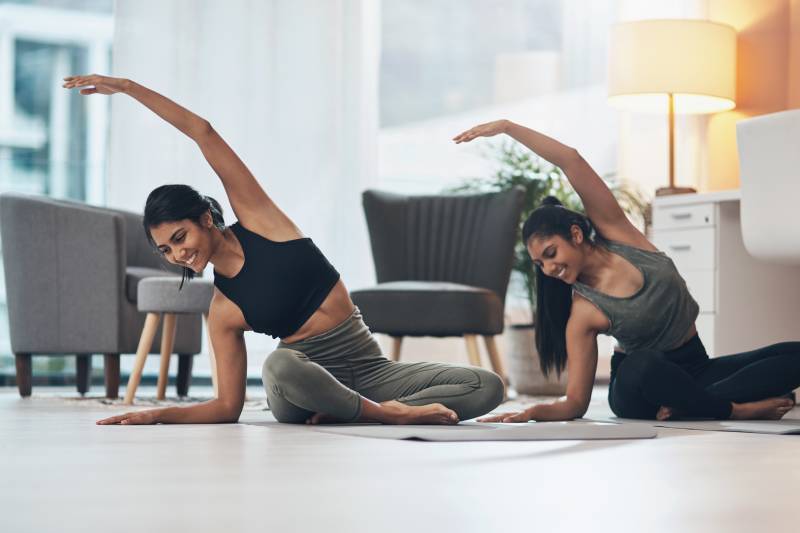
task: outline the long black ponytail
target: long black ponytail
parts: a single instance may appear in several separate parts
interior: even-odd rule
[[[572,289],[570,285],[556,278],[546,275],[538,265],[534,265],[536,294],[536,310],[534,321],[536,344],[540,359],[541,370],[547,377],[554,369],[559,377],[566,366],[567,357],[566,346],[566,325],[571,311]],[[557,197],[549,196],[544,198],[540,207],[533,210],[523,226],[522,235],[526,245],[532,237],[547,238],[557,234],[569,242],[572,241],[571,227],[575,225],[580,228],[587,242],[594,246],[596,235],[595,229],[588,217],[578,212],[565,208]]]
[[[196,190],[188,185],[176,184],[159,186],[151,192],[147,198],[144,211],[143,224],[146,235],[151,245],[156,248],[150,229],[165,222],[175,222],[180,220],[189,219],[199,225],[202,217],[206,212],[210,212],[213,224],[220,230],[225,230],[225,225],[221,205],[213,198],[202,195]],[[185,281],[193,279],[195,272],[187,267],[183,267],[183,274],[180,288],[182,288]]]

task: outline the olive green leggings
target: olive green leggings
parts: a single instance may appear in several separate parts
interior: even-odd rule
[[[338,326],[322,334],[291,344],[281,343],[265,360],[262,376],[271,411],[279,422],[302,423],[315,413],[322,412],[344,421],[355,421],[361,416],[361,397],[377,402],[396,400],[408,405],[419,406],[438,402],[456,412],[460,420],[467,420],[490,412],[502,402],[504,395],[504,384],[497,374],[480,368],[428,362],[412,363],[392,362],[382,356],[380,347],[363,321],[357,307],[352,315]]]

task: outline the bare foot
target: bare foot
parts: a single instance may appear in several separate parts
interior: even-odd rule
[[[393,424],[457,424],[459,420],[455,412],[441,404],[437,403],[421,406],[410,406],[394,400],[379,403],[388,416],[383,422]]]
[[[659,408],[659,409],[656,415],[656,419],[660,421],[668,420],[673,415],[672,409],[669,407],[663,406]]]
[[[733,409],[730,418],[739,420],[754,419],[758,419],[777,420],[781,418],[790,410],[794,407],[794,403],[791,399],[785,398],[770,398],[765,400],[743,403],[733,403]]]

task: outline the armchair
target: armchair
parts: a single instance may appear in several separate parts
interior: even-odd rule
[[[363,192],[363,204],[369,231],[378,285],[352,292],[352,298],[362,311],[366,324],[375,332],[388,334],[394,338],[393,360],[399,359],[402,340],[404,336],[464,336],[471,364],[480,366],[480,358],[476,337],[482,335],[494,370],[505,379],[503,364],[493,337],[504,330],[504,302],[510,275],[524,195],[522,187],[505,192],[471,195],[429,196],[408,196],[370,190]]]
[[[11,347],[15,357],[18,389],[22,397],[31,395],[32,370],[31,355],[77,354],[77,389],[83,394],[89,389],[90,355],[104,353],[106,394],[111,399],[118,396],[120,354],[135,353],[145,317],[136,307],[137,285],[141,279],[151,276],[178,275],[179,269],[166,264],[152,250],[142,230],[142,217],[134,213],[36,196],[8,193],[0,195],[0,232],[7,298]],[[191,356],[201,351],[201,320],[199,316],[180,316],[174,351],[180,354],[179,366],[191,365]]]

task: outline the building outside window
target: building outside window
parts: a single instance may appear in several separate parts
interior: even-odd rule
[[[0,1],[0,192],[21,192],[75,200],[100,205],[104,204],[105,166],[109,104],[108,99],[82,98],[77,92],[61,89],[62,78],[72,74],[110,71],[113,34],[113,0],[87,0],[35,1]],[[14,366],[9,337],[5,285],[0,262],[0,375],[14,375]],[[74,358],[56,358],[35,359],[35,373],[61,373],[74,363]]]

